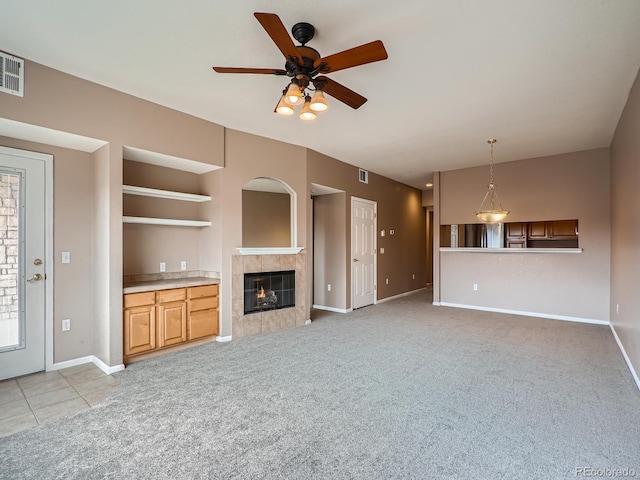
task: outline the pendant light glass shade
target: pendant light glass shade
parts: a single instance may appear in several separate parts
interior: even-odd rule
[[[302,120],[313,120],[316,118],[316,114],[311,109],[310,104],[311,106],[311,97],[307,95],[305,98],[305,102],[303,107],[299,115]]]
[[[303,99],[302,94],[298,85],[292,82],[289,86],[285,95],[285,102],[291,105],[297,105],[302,103]]]
[[[310,106],[311,110],[318,112],[324,111],[328,109],[328,105],[323,93],[322,90],[316,90],[316,91],[311,101]]]
[[[498,141],[495,139],[491,139],[487,141],[491,147],[490,172],[490,183],[481,204],[479,209],[474,213],[480,221],[484,223],[499,223],[503,221],[510,212],[504,209],[498,197],[493,177],[493,145]]]

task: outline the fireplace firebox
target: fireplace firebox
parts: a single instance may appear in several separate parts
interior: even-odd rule
[[[271,310],[286,308],[295,306],[295,270],[290,271],[247,273],[244,274],[244,313],[248,314]]]

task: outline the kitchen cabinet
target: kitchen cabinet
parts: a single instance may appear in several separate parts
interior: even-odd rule
[[[148,352],[156,348],[156,343],[155,292],[144,292],[133,294],[125,295],[124,300],[123,331],[124,329],[124,355],[126,356]]]
[[[125,364],[132,357],[184,344],[194,340],[201,339],[219,334],[219,284],[211,284],[124,294],[123,303],[124,307],[123,318],[123,349]]]
[[[506,248],[527,248],[527,224],[523,222],[515,222],[511,223],[505,223],[505,232]]]
[[[211,335],[215,335],[219,333],[218,328],[218,310],[219,300],[218,293],[219,285],[208,285],[189,288],[189,306],[188,329],[188,338],[191,340]]]

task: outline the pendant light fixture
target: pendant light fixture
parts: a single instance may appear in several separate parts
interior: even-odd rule
[[[504,209],[499,199],[497,194],[493,176],[493,150],[494,144],[498,141],[495,139],[490,139],[486,142],[490,144],[490,183],[487,191],[478,210],[474,213],[480,221],[484,223],[498,223],[503,221],[510,212],[505,210]]]

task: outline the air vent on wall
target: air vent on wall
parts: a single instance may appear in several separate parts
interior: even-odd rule
[[[363,169],[359,169],[359,181],[363,183],[367,183],[368,185],[368,171]]]
[[[24,93],[24,60],[10,55],[0,51],[0,92],[3,92],[23,97]]]

